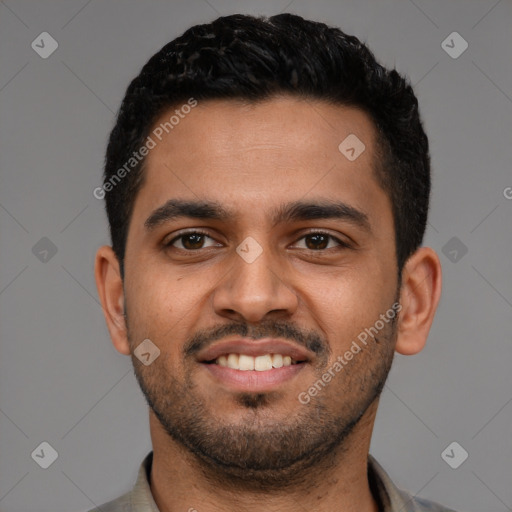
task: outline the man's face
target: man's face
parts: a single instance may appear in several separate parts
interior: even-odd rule
[[[160,349],[160,356],[147,367],[133,357],[137,379],[156,417],[170,436],[207,462],[252,478],[269,476],[317,463],[340,444],[365,412],[372,412],[392,361],[395,340],[394,325],[389,322],[349,360],[343,356],[363,332],[374,325],[397,299],[397,276],[394,229],[390,200],[375,179],[375,130],[367,115],[356,109],[284,97],[249,106],[236,101],[201,101],[147,156],[144,184],[136,197],[126,248],[124,291],[129,341],[132,351],[147,337]],[[365,150],[352,162],[337,147],[352,133],[365,145]],[[236,369],[237,362],[245,368],[282,364],[272,353],[292,357],[294,364],[260,371]],[[179,202],[213,203],[186,215],[173,215]],[[331,379],[307,400],[298,400],[330,369]],[[175,209],[154,213],[172,199]],[[340,371],[333,370],[340,355],[346,363]],[[314,206],[340,205],[328,213]]]

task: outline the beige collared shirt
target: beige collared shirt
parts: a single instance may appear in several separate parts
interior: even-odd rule
[[[432,502],[412,496],[398,489],[393,483],[387,474],[370,454],[368,461],[368,472],[371,489],[378,504],[380,512],[454,512],[454,511]],[[149,481],[152,462],[153,452],[149,452],[141,464],[136,482],[132,490],[116,499],[88,512],[160,512],[152,496]],[[195,510],[192,506],[190,510]]]

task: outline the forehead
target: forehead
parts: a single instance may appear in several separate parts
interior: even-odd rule
[[[320,100],[296,98],[291,96],[280,96],[250,104],[241,100],[209,100],[201,102],[187,114],[178,119],[173,113],[180,110],[180,106],[165,112],[155,124],[154,130],[162,131],[161,127],[172,118],[175,125],[168,127],[162,134],[162,141],[156,140],[158,146],[157,151],[152,151],[149,157],[150,162],[166,151],[172,151],[181,146],[194,147],[195,151],[185,155],[190,161],[207,156],[210,161],[227,157],[231,160],[240,154],[245,154],[249,151],[264,153],[266,149],[272,155],[275,162],[281,155],[288,163],[291,155],[296,155],[296,160],[305,157],[318,157],[318,152],[327,152],[340,157],[339,144],[350,135],[358,137],[368,150],[365,155],[368,159],[372,153],[375,134],[374,125],[366,113],[357,108],[331,104]]]
[[[362,110],[311,99],[307,100],[284,96],[250,104],[236,100],[210,100],[201,102],[187,113],[173,119],[173,124],[167,123],[179,105],[164,113],[156,123],[151,135],[156,144],[146,158],[144,183],[136,200],[136,209],[146,211],[168,201],[171,197],[227,201],[241,208],[252,209],[252,215],[261,214],[264,207],[282,203],[284,195],[293,200],[322,196],[333,200],[350,198],[353,206],[366,200],[377,202],[387,201],[385,195],[378,185],[373,169],[376,163],[375,143],[376,135],[375,126]],[[166,125],[168,130],[155,132],[155,128]],[[161,140],[153,134],[162,132]]]

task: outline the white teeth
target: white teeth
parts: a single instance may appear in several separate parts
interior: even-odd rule
[[[239,369],[239,356],[236,354],[229,354],[227,358],[227,366],[230,368],[235,369]]]
[[[273,368],[280,368],[284,366],[289,366],[297,363],[289,356],[284,356],[280,354],[267,354],[255,357],[244,354],[237,354],[231,353],[231,354],[219,356],[216,360],[216,364],[233,369],[245,371],[250,370],[263,371],[267,371]]]
[[[258,371],[262,371],[271,370],[273,365],[272,364],[272,358],[268,353],[267,355],[259,356],[255,358],[254,359],[254,369]]]
[[[255,358],[251,356],[242,354],[239,357],[239,370],[254,370],[255,366]]]
[[[279,368],[283,366],[283,356],[280,354],[273,354],[272,359],[272,366],[275,368]]]

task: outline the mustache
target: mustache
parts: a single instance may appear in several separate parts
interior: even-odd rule
[[[254,339],[254,340],[266,338],[279,338],[291,341],[311,351],[320,358],[327,358],[331,353],[330,347],[326,340],[315,331],[306,331],[293,324],[274,321],[253,325],[244,323],[231,323],[208,329],[201,330],[195,333],[184,345],[184,352],[186,356],[192,356],[214,342],[222,339],[227,336],[237,335],[241,337]]]

